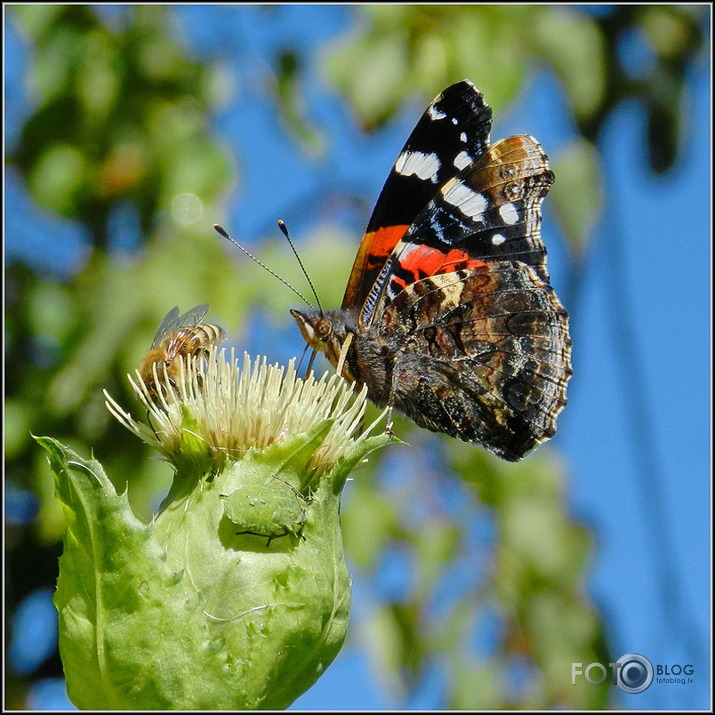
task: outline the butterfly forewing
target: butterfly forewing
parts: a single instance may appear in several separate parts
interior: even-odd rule
[[[506,258],[532,265],[543,279],[548,280],[545,265],[546,252],[540,235],[541,203],[553,181],[547,158],[537,141],[523,134],[500,141],[486,151],[478,161],[463,170],[438,190],[394,249],[378,275],[360,313],[361,324],[368,325],[384,305],[390,302],[407,285],[425,276],[448,272]]]
[[[399,155],[380,194],[353,266],[343,301],[343,308],[358,307],[364,302],[382,266],[404,234],[438,189],[482,154],[488,145],[492,113],[481,94],[470,81],[466,80],[449,87],[430,104],[413,131]]]

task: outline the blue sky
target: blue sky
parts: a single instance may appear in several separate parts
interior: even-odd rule
[[[570,480],[568,495],[571,512],[593,530],[597,544],[587,591],[606,616],[616,655],[637,651],[658,664],[694,664],[696,682],[689,687],[655,683],[643,694],[620,697],[623,707],[638,709],[706,709],[710,707],[710,508],[711,178],[710,65],[702,63],[691,76],[687,92],[689,133],[680,162],[664,177],[654,177],[645,166],[645,116],[637,104],[622,105],[610,120],[599,146],[609,195],[604,216],[594,231],[580,294],[571,306],[575,375],[569,387],[569,405],[561,417],[555,445],[565,455]],[[249,243],[258,239],[284,207],[295,205],[294,216],[282,214],[297,241],[310,229],[310,207],[299,201],[323,188],[324,167],[317,171],[280,130],[271,106],[259,96],[254,103],[238,105],[238,91],[214,119],[217,133],[241,158],[241,182],[228,204],[234,207],[226,222]],[[273,49],[287,40],[316,56],[326,42],[351,28],[349,6],[287,6],[268,21],[253,8],[177,6],[178,30],[199,56],[212,57],[219,47],[231,73],[264,73]],[[376,198],[391,164],[423,108],[418,103],[368,143],[360,139],[345,108],[325,86],[319,69],[308,67],[306,98],[319,123],[339,142],[335,180]],[[538,137],[549,154],[556,155],[573,134],[559,84],[544,72],[534,75],[511,113],[495,117],[494,139],[525,131]],[[350,642],[319,682],[293,705],[293,709],[379,709],[393,705],[376,684],[363,650]],[[61,264],[81,251],[81,231],[47,222],[12,181],[6,185],[6,217],[19,209],[38,240],[16,244],[9,221],[5,257]],[[28,53],[7,26],[6,83],[6,135],[10,141],[24,111],[21,79]],[[543,233],[547,237],[553,282],[558,292],[565,283],[565,255],[547,203]],[[440,680],[435,676],[410,707],[434,708]],[[57,707],[38,693],[37,708]],[[240,71],[230,49],[241,47]],[[355,600],[361,598],[361,583],[355,581]],[[43,689],[52,693],[58,684],[44,683]],[[235,22],[221,21],[229,11]]]

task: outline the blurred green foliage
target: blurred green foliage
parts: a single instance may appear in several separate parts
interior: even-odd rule
[[[285,317],[292,298],[254,269],[226,258],[228,248],[209,231],[235,171],[209,126],[217,100],[217,70],[190,57],[174,36],[170,6],[126,6],[123,21],[110,27],[89,5],[28,5],[11,7],[7,20],[19,28],[33,52],[28,80],[34,106],[5,162],[19,172],[37,204],[86,228],[93,248],[80,271],[67,280],[53,279],[17,262],[6,269],[6,473],[8,481],[37,495],[41,511],[33,524],[7,526],[8,617],[28,592],[56,581],[58,546],[63,524],[46,461],[29,434],[50,435],[87,456],[93,450],[111,474],[125,474],[138,513],[150,515],[158,491],[171,481],[167,469],[110,418],[103,404],[103,387],[124,405],[133,405],[124,375],[138,365],[163,314],[178,301],[183,311],[205,300],[212,306],[208,318],[238,336],[255,306]],[[592,545],[587,530],[572,520],[565,507],[566,476],[557,455],[547,446],[521,465],[505,465],[479,449],[412,429],[400,420],[395,429],[413,447],[396,447],[358,472],[347,490],[343,518],[346,547],[362,577],[378,585],[380,569],[389,556],[409,561],[413,578],[399,597],[380,598],[356,634],[373,657],[378,675],[397,697],[409,695],[435,663],[446,675],[448,709],[546,708],[591,709],[607,707],[608,688],[570,686],[570,662],[609,662],[602,618],[583,591]],[[682,97],[686,74],[702,45],[703,8],[695,6],[616,6],[594,17],[576,6],[367,5],[355,7],[356,27],[322,56],[326,71],[367,130],[382,126],[418,91],[425,103],[451,82],[473,78],[497,113],[514,99],[535,67],[548,67],[558,75],[579,137],[552,161],[559,176],[549,200],[569,242],[574,263],[582,259],[603,199],[595,141],[613,109],[626,98],[641,101],[648,118],[648,159],[654,171],[666,171],[676,159],[688,125]],[[272,93],[287,130],[312,157],[331,148],[326,137],[311,123],[303,106],[301,78],[308,60],[293,47],[277,49]],[[300,247],[325,305],[336,305],[357,243],[331,228]],[[130,255],[108,251],[109,224],[116,211],[127,204],[137,213],[144,243]],[[22,709],[30,680],[8,673],[6,705]],[[635,76],[623,58],[623,42],[636,41],[646,54],[646,68]],[[290,274],[286,249],[268,246],[259,254],[281,275]],[[473,572],[472,585],[459,594],[449,592],[454,569]],[[453,514],[444,500],[459,483],[469,511]],[[397,493],[382,489],[385,475],[406,475]],[[43,668],[42,675],[61,675],[56,657]],[[496,633],[496,648],[479,647],[489,633]],[[479,537],[479,524],[492,526],[492,538]]]
[[[327,58],[327,74],[343,92],[366,127],[375,128],[389,120],[402,103],[419,92],[426,104],[438,89],[465,78],[473,79],[498,114],[514,97],[535,68],[549,68],[560,78],[571,117],[585,142],[568,150],[568,157],[551,156],[556,171],[566,164],[570,181],[557,181],[551,191],[553,212],[577,255],[581,255],[601,205],[600,173],[594,144],[609,114],[624,100],[633,99],[641,103],[646,113],[648,161],[654,171],[661,173],[672,167],[687,131],[688,113],[684,93],[687,68],[696,60],[704,42],[702,27],[708,12],[704,7],[676,5],[620,5],[592,15],[577,6],[555,5],[361,5],[359,30],[337,43]],[[628,52],[628,44],[644,57],[639,74],[633,71]]]
[[[14,8],[14,15],[37,51],[31,82],[37,107],[23,128],[21,140],[12,157],[37,201],[58,214],[87,223],[96,247],[106,247],[108,218],[118,202],[126,200],[138,209],[141,231],[148,234],[157,227],[158,212],[169,210],[176,194],[186,193],[213,198],[229,178],[229,164],[208,131],[212,94],[212,72],[208,66],[188,58],[165,30],[170,21],[168,8],[160,6],[136,6],[130,24],[117,33],[100,20],[90,6],[28,5]]]

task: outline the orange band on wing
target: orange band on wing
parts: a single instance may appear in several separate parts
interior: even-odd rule
[[[359,306],[366,298],[380,270],[409,227],[408,225],[393,225],[395,226],[382,227],[374,231],[366,233],[363,238],[351,271],[343,302],[343,308]]]
[[[486,265],[486,261],[470,257],[469,253],[461,249],[452,249],[446,252],[429,246],[421,245],[410,249],[400,260],[400,271],[413,273],[415,281],[427,276],[445,273],[467,268],[480,267]]]

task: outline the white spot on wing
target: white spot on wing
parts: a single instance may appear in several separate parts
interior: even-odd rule
[[[502,205],[499,209],[499,214],[506,224],[512,225],[516,223],[519,219],[518,212],[516,208],[512,203]]]
[[[428,112],[429,116],[432,120],[437,120],[444,119],[447,115],[436,107],[435,103],[428,108]]]
[[[458,169],[461,170],[468,166],[472,163],[472,159],[470,155],[466,151],[462,151],[457,155],[453,161],[453,165]]]
[[[440,168],[440,161],[435,153],[425,154],[421,152],[414,152],[406,151],[399,156],[395,164],[395,168],[398,173],[405,176],[416,175],[421,179],[429,179],[432,183],[436,183],[438,179],[437,175]]]
[[[483,214],[488,204],[487,199],[480,193],[474,191],[463,183],[458,183],[449,189],[444,195],[445,200],[460,210],[464,215],[477,221],[483,220]]]
[[[496,246],[500,245],[506,241],[506,237],[501,234],[497,233],[492,236],[491,240],[492,244]]]

